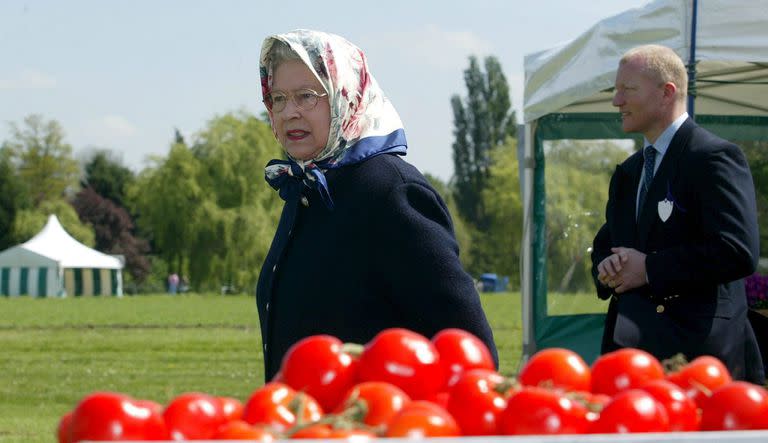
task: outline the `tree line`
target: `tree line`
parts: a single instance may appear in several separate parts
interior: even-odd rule
[[[172,272],[188,277],[191,288],[202,291],[218,290],[222,285],[248,292],[253,288],[276,225],[282,203],[278,196],[263,180],[263,167],[268,160],[281,156],[281,151],[268,124],[261,119],[245,112],[234,112],[212,118],[189,145],[177,130],[167,156],[151,158],[151,165],[136,174],[128,168],[108,149],[93,150],[82,166],[74,159],[71,146],[65,142],[63,128],[54,120],[47,121],[40,115],[27,116],[22,124],[10,123],[10,137],[0,145],[0,250],[28,240],[42,228],[49,214],[56,214],[69,233],[83,243],[105,253],[123,255],[125,259],[125,289],[130,292],[162,291],[166,276]]]

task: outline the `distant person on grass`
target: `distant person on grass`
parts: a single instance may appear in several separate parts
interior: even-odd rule
[[[168,280],[168,292],[171,294],[177,294],[180,280],[178,274],[174,273],[173,273],[169,275]]]
[[[762,384],[765,376],[755,335],[748,321],[744,279],[755,271],[760,251],[754,187],[748,163],[739,147],[712,134],[694,123],[686,111],[687,71],[682,61],[671,49],[655,44],[632,49],[622,57],[616,78],[613,105],[620,109],[623,130],[644,135],[644,150],[634,154],[616,168],[610,183],[605,223],[595,237],[592,252],[593,274],[599,297],[610,300],[602,346],[603,353],[623,347],[641,348],[663,360],[680,352],[690,360],[701,355],[712,355],[722,360],[735,378]]]
[[[340,36],[315,31],[299,30],[266,38],[262,47],[260,62],[262,93],[275,136],[285,150],[287,160],[271,160],[266,167],[266,179],[285,201],[279,225],[258,281],[257,300],[264,351],[266,380],[273,379],[288,348],[303,337],[326,333],[347,342],[366,343],[384,328],[405,327],[429,337],[444,328],[454,327],[468,330],[485,342],[497,360],[493,336],[472,281],[460,264],[452,222],[444,202],[419,172],[402,159],[408,145],[400,118],[370,72],[363,51]]]

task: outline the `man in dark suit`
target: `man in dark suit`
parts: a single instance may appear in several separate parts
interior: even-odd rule
[[[760,383],[764,382],[765,375],[754,333],[747,319],[747,307],[743,278],[754,272],[759,257],[759,242],[754,187],[748,164],[739,147],[712,134],[696,125],[686,112],[687,74],[683,61],[670,49],[656,44],[633,48],[622,57],[616,77],[613,105],[620,109],[623,131],[641,133],[644,137],[644,150],[633,154],[615,170],[610,183],[605,222],[595,237],[592,251],[593,275],[599,297],[610,300],[602,344],[603,353],[623,347],[641,348],[662,359],[681,352],[690,360],[700,355],[712,355],[722,360],[735,378]]]

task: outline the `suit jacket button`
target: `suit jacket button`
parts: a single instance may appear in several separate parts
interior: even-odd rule
[[[664,312],[665,308],[664,306],[660,304],[661,305],[657,305],[656,310],[656,312],[660,314]]]
[[[306,196],[302,196],[301,198],[301,202],[303,206],[308,207],[309,207],[309,202]]]

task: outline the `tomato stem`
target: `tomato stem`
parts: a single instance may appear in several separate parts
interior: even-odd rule
[[[355,343],[344,343],[342,346],[342,352],[346,353],[355,358],[359,358],[362,354],[364,350],[364,345],[359,344]]]
[[[353,421],[362,423],[367,415],[369,409],[367,403],[367,401],[358,397],[357,398],[353,398],[346,404],[344,409],[339,415]]]
[[[494,391],[500,394],[505,396],[512,390],[519,390],[520,385],[516,378],[512,377],[503,377],[503,381],[495,386]]]
[[[679,371],[684,366],[689,363],[683,353],[678,353],[667,359],[665,359],[661,362],[664,369],[665,374],[670,374]]]

